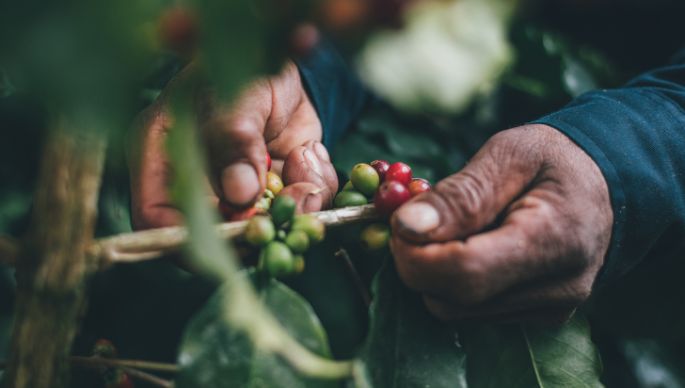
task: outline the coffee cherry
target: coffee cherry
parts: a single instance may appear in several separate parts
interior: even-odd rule
[[[273,194],[277,196],[283,188],[284,186],[282,179],[276,173],[269,171],[267,174],[267,184],[266,188],[272,192]]]
[[[379,175],[373,167],[368,164],[360,163],[353,167],[350,176],[350,180],[352,184],[358,191],[367,196],[372,196],[378,188],[380,181]]]
[[[408,200],[409,200],[411,196],[409,190],[402,183],[395,181],[385,181],[380,187],[374,198],[374,203],[377,210],[381,215],[388,216],[392,214],[392,212]]]
[[[104,373],[105,387],[108,388],[133,388],[134,385],[128,374],[119,368],[107,368]]]
[[[408,188],[412,197],[413,197],[424,192],[427,192],[431,190],[431,186],[429,182],[422,178],[415,178],[409,183]]]
[[[320,220],[313,216],[308,214],[301,215],[296,215],[293,219],[291,227],[291,230],[300,230],[305,232],[308,236],[311,243],[317,243],[323,241],[325,234],[325,226]]]
[[[346,191],[355,190],[355,189],[351,181],[347,181],[347,183],[343,186],[342,191]]]
[[[268,216],[255,216],[250,219],[245,230],[245,240],[252,245],[259,246],[267,244],[274,239],[276,232],[273,222]]]
[[[258,213],[263,213],[261,214],[268,212],[270,208],[273,200],[265,196],[264,196],[258,200],[257,201],[254,206],[255,209],[257,209]]]
[[[385,176],[385,181],[396,181],[406,186],[411,182],[412,176],[412,172],[411,168],[407,165],[401,162],[397,162],[390,165],[387,172]]]
[[[275,225],[279,226],[291,220],[294,215],[296,208],[296,201],[291,197],[287,195],[283,195],[275,198],[272,204],[270,211],[273,221]]]
[[[387,225],[381,224],[372,224],[367,227],[362,231],[361,236],[361,241],[363,246],[368,249],[373,250],[377,250],[386,247],[390,238],[390,231]]]
[[[296,255],[293,259],[293,272],[296,273],[301,273],[304,271],[305,265],[305,261],[303,256],[301,255]]]
[[[93,350],[93,355],[98,356],[105,358],[117,358],[117,352],[112,342],[106,339],[98,339],[95,343]]]
[[[335,196],[334,205],[336,208],[340,208],[352,206],[358,206],[367,204],[368,202],[367,198],[362,194],[356,191],[350,190],[346,191],[342,191]]]
[[[272,160],[270,155],[267,151],[266,155],[267,171],[271,170],[272,164]]]
[[[375,160],[369,164],[375,169],[378,174],[381,181],[382,183],[385,179],[385,176],[390,166],[390,165],[387,161],[383,160]]]
[[[286,244],[276,241],[271,241],[262,251],[260,255],[260,262],[259,266],[272,276],[275,277],[286,275],[293,271],[293,257],[292,253]]]
[[[296,254],[300,254],[306,252],[309,247],[309,237],[304,231],[300,230],[292,230],[285,238],[286,245],[290,248],[292,252]]]

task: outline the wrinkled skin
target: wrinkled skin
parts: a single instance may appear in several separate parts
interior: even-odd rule
[[[196,94],[195,103],[198,127],[206,143],[209,156],[208,191],[209,200],[216,204],[222,199],[237,210],[251,206],[263,194],[266,184],[266,151],[271,154],[273,161],[272,169],[282,175],[285,185],[283,193],[294,197],[300,212],[316,211],[330,206],[338,185],[337,177],[325,147],[321,144],[322,130],[319,118],[303,87],[297,68],[292,62],[288,62],[281,73],[273,77],[256,81],[244,90],[231,105],[217,102],[210,88],[199,88]],[[164,149],[165,138],[172,122],[167,107],[169,98],[180,84],[193,76],[194,69],[192,64],[171,81],[158,100],[141,113],[134,128],[136,135],[130,162],[133,224],[139,230],[180,224],[182,220],[180,213],[172,204],[168,194],[172,171]]]
[[[501,132],[490,139],[464,169],[438,183],[432,192],[419,195],[399,208],[392,219],[393,236],[391,246],[399,275],[408,286],[422,293],[426,306],[431,313],[444,320],[474,320],[563,322],[568,319],[576,308],[588,298],[607,251],[612,230],[613,216],[607,185],[599,169],[589,156],[569,139],[553,128],[542,125],[529,125]]]

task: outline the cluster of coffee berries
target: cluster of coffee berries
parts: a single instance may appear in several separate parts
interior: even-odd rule
[[[221,200],[218,205],[220,214],[225,221],[237,221],[250,219],[252,217],[259,214],[267,214],[274,199],[281,191],[284,187],[284,184],[280,176],[275,172],[271,171],[272,161],[270,155],[266,152],[267,171],[267,180],[266,189],[259,200],[251,207],[246,209],[235,209],[225,202]]]
[[[133,388],[134,385],[129,375],[120,368],[104,366],[104,364],[99,370],[104,379],[106,388]],[[98,339],[93,347],[92,358],[101,358],[112,359],[117,357],[117,351],[112,342],[106,339]]]
[[[409,166],[401,162],[391,164],[383,160],[375,160],[369,164],[361,163],[354,166],[350,174],[350,181],[345,184],[342,191],[338,193],[334,201],[335,207],[359,206],[373,201],[378,212],[385,216],[390,216],[392,212],[412,197],[430,190],[431,186],[425,179],[412,177],[412,171]]]
[[[261,249],[257,268],[274,277],[279,277],[302,272],[305,264],[303,255],[311,245],[323,241],[325,234],[325,227],[319,219],[311,215],[295,215],[296,204],[294,199],[289,196],[282,195],[275,198],[268,214],[255,216],[250,219],[246,227],[244,237],[245,241],[252,245]]]

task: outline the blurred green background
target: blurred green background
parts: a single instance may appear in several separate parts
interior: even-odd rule
[[[369,105],[358,122],[333,150],[333,159],[342,177],[355,163],[377,159],[407,162],[416,173],[434,182],[459,169],[487,138],[497,131],[527,122],[558,108],[578,94],[591,89],[616,87],[640,72],[667,63],[669,56],[685,44],[685,4],[679,1],[604,1],[534,1],[511,27],[510,38],[516,53],[515,62],[502,78],[494,94],[476,102],[459,117],[405,116],[378,100]],[[671,260],[665,251],[662,259],[640,266],[620,284],[599,292],[589,305],[595,337],[605,363],[605,381],[608,387],[685,387],[685,304],[685,288],[679,278],[685,273],[683,260]],[[180,334],[188,320],[217,287],[209,281],[189,274],[164,261],[116,266],[94,277],[89,286],[89,306],[72,353],[87,356],[96,338],[108,338],[117,345],[121,357],[174,362]],[[310,253],[306,273],[289,283],[311,302],[328,332],[334,356],[343,358],[354,354],[366,333],[366,309],[341,261],[333,253],[341,246],[346,247],[365,281],[369,282],[380,261],[361,250],[355,240],[360,227],[332,231],[336,236]],[[4,73],[0,77],[0,233],[20,238],[25,231],[49,110],[34,98],[17,92]],[[114,131],[108,154],[106,172],[100,196],[97,236],[103,236],[130,231],[127,167],[125,157],[126,131]],[[142,109],[180,66],[172,56],[150,59],[149,74],[138,74],[148,87],[131,98],[131,105]],[[14,276],[11,268],[0,269],[0,359],[6,359],[14,293]],[[98,376],[78,371],[73,386],[97,386]]]

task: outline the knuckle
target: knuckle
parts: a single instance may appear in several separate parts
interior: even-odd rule
[[[454,300],[461,305],[466,306],[471,306],[479,304],[486,300],[485,288],[486,284],[485,274],[483,266],[474,260],[458,260],[456,266],[455,287],[455,291],[453,295]]]
[[[483,213],[484,201],[488,194],[487,190],[483,177],[474,174],[468,171],[463,171],[440,182],[436,187],[435,192],[446,205],[449,211],[460,221],[465,224],[470,223],[480,218]]]

